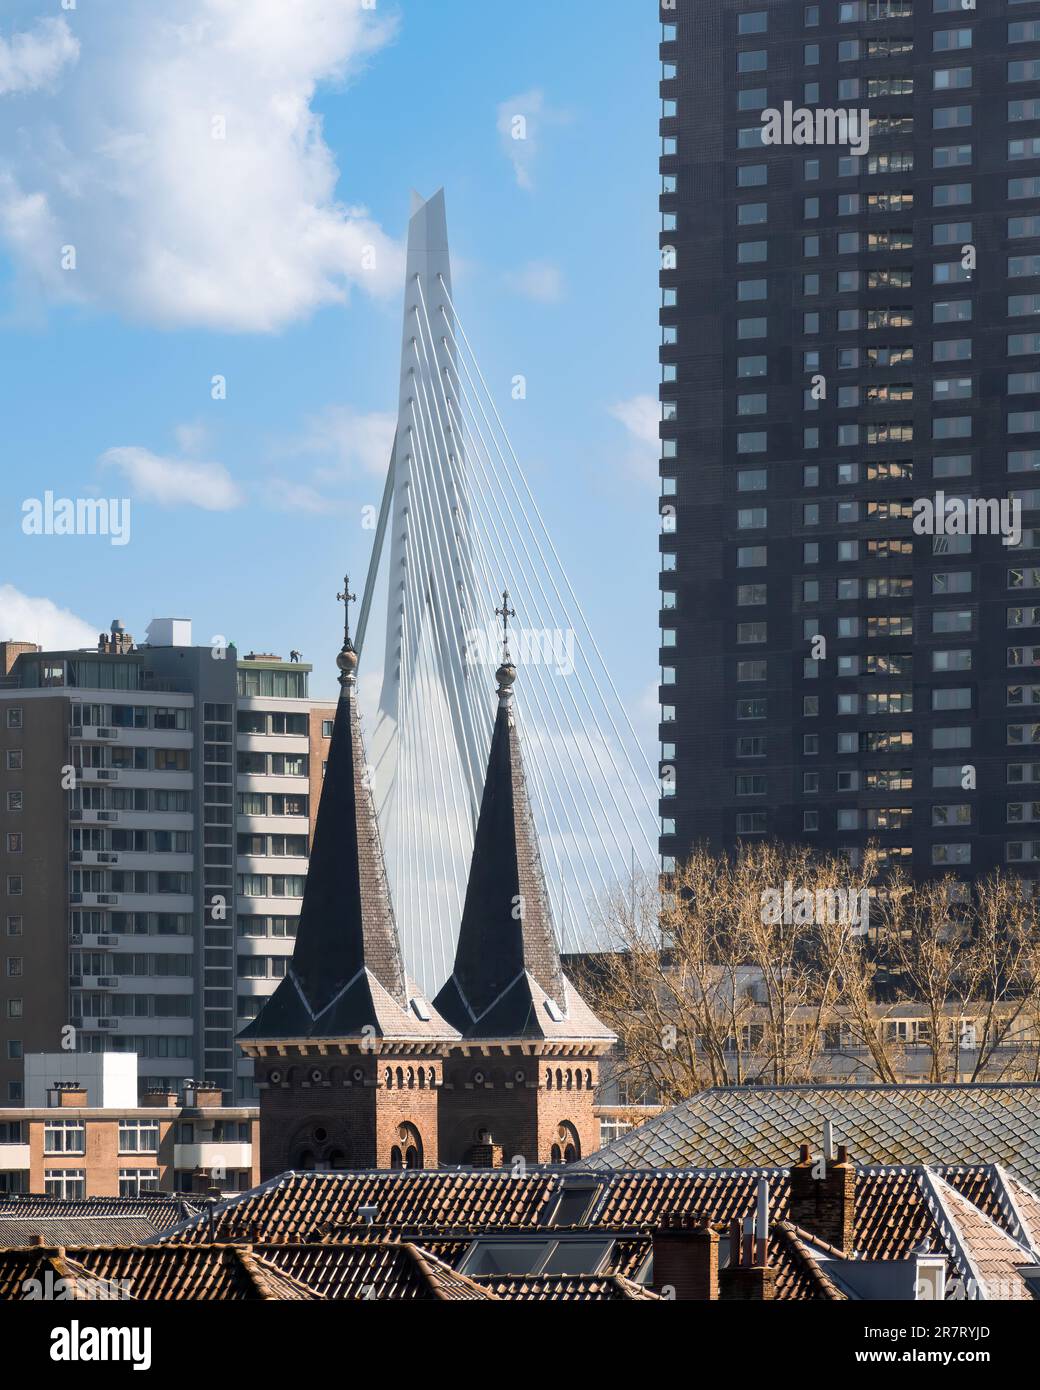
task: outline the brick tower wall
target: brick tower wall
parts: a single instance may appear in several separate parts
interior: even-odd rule
[[[437,1136],[437,1098],[441,1080],[440,1059],[414,1059],[360,1054],[331,1062],[326,1058],[285,1058],[257,1060],[258,1082],[280,1072],[279,1082],[269,1081],[260,1088],[260,1167],[262,1180],[303,1164],[308,1152],[316,1166],[354,1168],[389,1168],[394,1144],[404,1150],[410,1139],[402,1140],[398,1132],[402,1123],[413,1126],[421,1142],[423,1166],[435,1166],[439,1160]],[[422,1066],[424,1086],[419,1085],[418,1070]]]
[[[599,1063],[594,1059],[572,1060],[523,1057],[491,1059],[460,1055],[450,1058],[446,1066],[446,1083],[440,1095],[439,1122],[442,1162],[465,1163],[482,1129],[491,1133],[494,1143],[501,1146],[506,1165],[518,1154],[530,1163],[549,1163],[554,1143],[563,1150],[569,1139],[559,1137],[560,1123],[568,1123],[576,1133],[581,1157],[599,1148],[599,1124],[593,1110]],[[577,1072],[580,1067],[583,1086],[577,1089]],[[556,1089],[557,1070],[564,1085]],[[591,1073],[592,1087],[585,1085]],[[570,1072],[571,1088],[565,1086]]]

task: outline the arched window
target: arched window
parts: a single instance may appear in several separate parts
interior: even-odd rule
[[[554,1144],[551,1146],[550,1157],[550,1163],[557,1165],[561,1163],[561,1151],[558,1144]]]
[[[545,1077],[547,1089],[553,1089],[553,1074],[551,1069],[547,1068]]]
[[[418,1070],[418,1083],[419,1089],[425,1089],[426,1081],[426,1077],[424,1069],[421,1066]]]
[[[586,1079],[586,1089],[591,1090],[593,1089],[593,1077],[591,1068],[587,1068],[585,1073]]]
[[[559,1144],[552,1147],[562,1149],[563,1162],[570,1163],[577,1161],[581,1156],[581,1145],[577,1130],[571,1122],[565,1120],[559,1124],[557,1133]]]
[[[391,1169],[401,1169],[403,1166],[402,1153],[400,1148],[396,1145],[391,1148],[390,1155],[390,1165]]]
[[[414,1089],[415,1085],[415,1072],[413,1067],[409,1067],[407,1071],[407,1085],[409,1089]]]
[[[576,1072],[576,1081],[578,1090],[582,1090],[583,1086],[583,1071],[579,1068]]]
[[[398,1089],[404,1089],[404,1072],[403,1068],[399,1066],[396,1070],[396,1082]]]
[[[387,1067],[384,1072],[384,1083],[388,1088],[392,1088],[393,1084],[393,1077],[392,1068]]]
[[[570,1091],[573,1087],[573,1073],[572,1069],[568,1068],[566,1074],[566,1089]]]
[[[411,1169],[418,1169],[424,1167],[424,1155],[422,1139],[416,1125],[406,1122],[400,1125],[398,1129],[398,1139],[400,1147],[397,1151],[403,1156],[403,1167]]]

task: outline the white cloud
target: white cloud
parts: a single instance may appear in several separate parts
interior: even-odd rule
[[[158,456],[141,447],[124,446],[109,449],[101,456],[102,465],[121,468],[137,500],[157,502],[161,505],[190,505],[212,511],[230,510],[241,505],[244,500],[242,491],[222,464],[182,460]]]
[[[561,270],[552,263],[544,261],[531,261],[517,271],[508,272],[505,277],[506,284],[514,293],[540,303],[549,304],[560,302],[564,292],[564,282]]]
[[[211,434],[205,425],[198,423],[186,423],[174,427],[174,437],[180,450],[187,454],[197,454],[206,447]]]
[[[0,589],[0,640],[21,640],[34,642],[45,649],[56,650],[96,645],[100,629],[46,598],[24,594],[10,584],[1,584]]]
[[[534,188],[534,165],[540,150],[542,134],[547,127],[566,123],[570,119],[568,113],[547,107],[543,90],[533,89],[504,100],[498,107],[496,124],[503,151],[512,164],[517,185],[527,191]]]
[[[345,302],[354,286],[379,294],[397,291],[403,271],[402,251],[361,208],[339,200],[339,172],[312,104],[319,83],[347,81],[393,36],[395,26],[354,0],[249,0],[178,0],[176,6],[117,6],[118,13],[77,11],[82,57],[57,99],[50,99],[13,135],[0,139],[0,230],[24,279],[37,282],[49,296],[96,304],[160,326],[200,326],[229,331],[275,331],[326,304]],[[61,269],[61,247],[75,246],[76,270]]]
[[[0,38],[0,96],[28,92],[51,85],[65,67],[75,62],[79,55],[80,46],[65,20],[60,18],[40,19],[33,30],[14,34],[10,39]]]
[[[303,435],[295,446],[298,452],[324,457],[332,466],[321,469],[318,475],[324,478],[361,475],[385,477],[396,428],[396,416],[387,412],[358,412],[353,407],[335,405],[327,408],[306,421]]]
[[[264,490],[267,504],[276,510],[317,515],[341,510],[342,504],[336,500],[323,495],[319,490],[310,484],[297,482],[281,478],[274,478],[267,483]]]
[[[608,407],[608,413],[623,425],[629,436],[631,446],[625,460],[625,465],[629,472],[644,480],[657,480],[660,445],[658,428],[661,417],[660,401],[647,393],[614,403]]]

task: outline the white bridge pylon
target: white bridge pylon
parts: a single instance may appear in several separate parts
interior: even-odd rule
[[[519,617],[511,634],[511,654],[518,667],[517,716],[523,726],[525,764],[560,949],[595,949],[595,903],[627,881],[634,859],[644,868],[656,858],[656,775],[644,756],[547,531],[458,317],[453,298],[443,189],[426,201],[414,194],[408,236],[397,429],[358,623],[357,646],[361,652],[382,557],[386,557],[386,629],[382,686],[375,723],[368,740],[373,786],[399,930],[408,966],[422,988],[433,993],[451,972],[494,716],[494,673],[503,652],[495,612],[506,588]]]

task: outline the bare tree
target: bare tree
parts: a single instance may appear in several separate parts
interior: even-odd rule
[[[1000,872],[970,888],[949,878],[914,884],[901,869],[884,872],[881,853],[871,845],[855,867],[839,857],[816,857],[808,847],[759,842],[730,857],[698,848],[662,883],[644,875],[601,907],[602,927],[614,949],[598,957],[583,982],[592,1003],[620,1037],[614,1072],[631,1099],[647,1087],[666,1105],[708,1086],[806,1083],[843,1058],[878,1081],[898,1082],[911,1072],[935,1082],[959,1079],[966,1052],[968,1078],[1030,1079],[1040,1074],[1040,957],[1035,906],[1019,881]],[[869,913],[846,910],[870,899]]]

